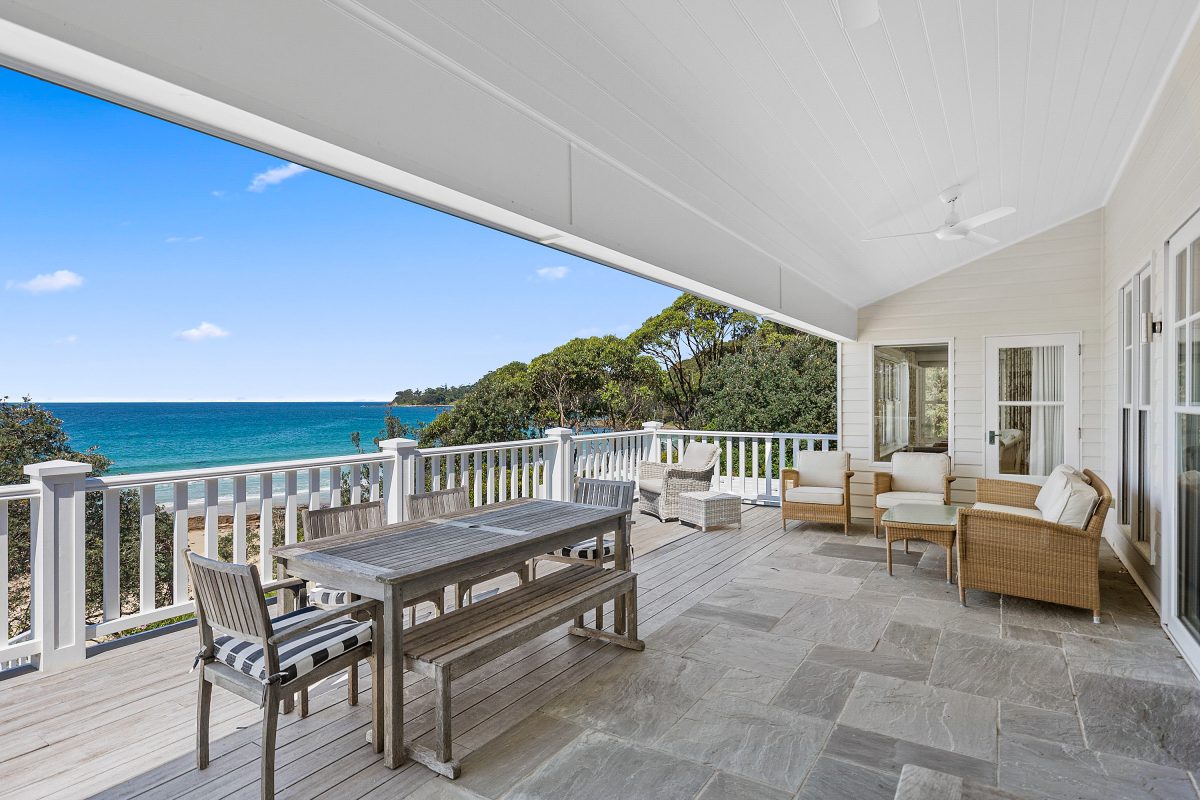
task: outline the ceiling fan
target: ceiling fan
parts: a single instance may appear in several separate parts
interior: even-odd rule
[[[836,0],[837,11],[842,25],[847,30],[863,29],[872,25],[879,20],[879,11],[878,0]]]
[[[999,207],[963,220],[959,220],[955,205],[960,195],[961,187],[956,185],[948,188],[939,194],[939,200],[949,205],[949,212],[943,224],[939,227],[932,230],[866,238],[861,241],[870,241],[932,234],[942,241],[955,241],[964,239],[981,244],[997,244],[999,240],[979,233],[975,229],[981,226],[998,220],[1015,212],[1015,207]]]

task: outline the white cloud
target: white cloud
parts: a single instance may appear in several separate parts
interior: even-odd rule
[[[307,171],[308,168],[290,162],[257,174],[253,178],[246,190],[253,192],[262,192],[270,186],[276,185],[289,178]]]
[[[34,294],[56,292],[80,287],[84,282],[83,277],[69,270],[58,270],[52,273],[40,274],[25,282],[7,281],[6,289],[18,289]]]
[[[54,340],[59,344],[73,345],[78,342],[78,337],[73,334]]]
[[[620,337],[626,336],[634,330],[634,326],[628,323],[623,323],[613,326],[591,326],[579,329],[573,334],[577,338],[586,338],[613,335]]]
[[[553,266],[540,268],[536,270],[537,277],[544,280],[560,280],[566,277],[569,272],[569,268],[565,266]]]
[[[216,198],[220,198],[225,196],[226,192],[223,190],[214,190],[210,192],[212,197]]]
[[[200,341],[208,339],[226,337],[230,335],[229,332],[216,325],[206,321],[202,321],[197,327],[177,332],[174,336],[190,341]]]
[[[172,236],[165,239],[165,243],[192,243],[202,241],[205,237],[197,235],[198,236]]]

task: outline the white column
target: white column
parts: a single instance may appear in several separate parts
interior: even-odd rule
[[[643,423],[642,427],[644,431],[652,432],[648,449],[650,454],[649,461],[657,462],[661,459],[659,436],[659,432],[662,428],[664,423],[660,421],[648,421]]]
[[[413,471],[415,459],[418,454],[416,440],[401,438],[383,440],[379,442],[380,450],[391,457],[383,465],[383,492],[388,524],[403,522],[407,518],[406,501],[407,495],[413,491]]]
[[[86,642],[85,606],[85,538],[84,479],[92,467],[86,463],[63,460],[54,460],[25,466],[24,471],[39,492],[39,512],[31,544],[32,572],[31,592],[33,633],[41,642],[40,669],[49,672],[63,670],[84,662]]]
[[[574,496],[573,443],[573,432],[571,428],[559,427],[547,429],[546,436],[555,441],[553,459],[551,467],[550,499],[572,501]]]

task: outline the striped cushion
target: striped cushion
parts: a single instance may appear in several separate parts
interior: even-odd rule
[[[350,600],[351,592],[315,583],[310,585],[308,592],[308,600],[310,604],[327,607],[347,604]]]
[[[603,544],[603,557],[596,546],[595,539],[559,549],[554,555],[573,558],[593,560],[598,558],[612,556],[614,549],[614,541],[606,539]]]
[[[347,616],[317,627],[279,646],[279,667],[284,684],[311,671],[321,664],[371,640],[371,621],[357,621]],[[214,638],[214,658],[257,679],[265,681],[268,677],[265,673],[263,648],[257,644],[234,636],[225,635]],[[272,620],[274,634],[283,633],[288,627],[304,622],[325,610],[313,607],[305,607]]]

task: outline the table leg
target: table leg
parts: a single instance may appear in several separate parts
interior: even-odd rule
[[[946,575],[947,583],[949,584],[953,583],[952,570],[952,547],[948,545],[945,547],[946,553]]]
[[[390,584],[386,586],[383,607],[383,642],[378,651],[383,659],[381,672],[384,706],[384,763],[391,770],[399,767],[405,762],[404,728],[403,665],[403,593],[401,587]]]
[[[628,540],[629,518],[626,516],[619,519],[614,544],[615,549],[614,558],[614,567],[619,570],[629,570],[631,566],[628,562]],[[614,632],[619,635],[626,633],[629,610],[624,596],[618,596],[614,603]]]
[[[892,560],[892,547],[891,549],[892,542],[885,527],[885,531],[884,531],[886,554],[886,559],[887,569],[889,576],[893,574],[892,569],[893,569]]]

